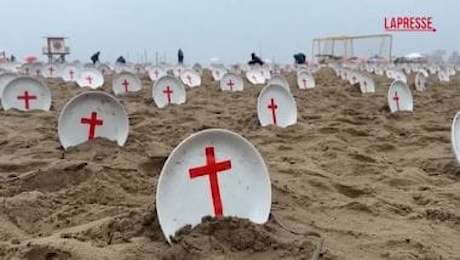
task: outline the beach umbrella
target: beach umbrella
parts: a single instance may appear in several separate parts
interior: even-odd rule
[[[30,63],[28,64],[33,63],[34,63],[38,60],[36,56],[28,55],[30,56],[27,56],[24,58],[25,62]]]

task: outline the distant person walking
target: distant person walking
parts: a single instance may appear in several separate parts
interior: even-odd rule
[[[97,52],[91,56],[91,59],[94,65],[99,62],[99,59],[100,51]]]
[[[178,52],[178,63],[181,65],[183,65],[184,59],[184,55],[182,49],[179,49]]]
[[[257,64],[262,66],[263,64],[264,66],[264,62],[260,59],[262,58],[259,57],[254,53],[251,54],[251,59],[248,63],[249,65],[253,65]]]

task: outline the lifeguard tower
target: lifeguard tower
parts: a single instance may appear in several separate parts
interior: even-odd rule
[[[67,37],[53,37],[45,36],[46,41],[46,45],[43,49],[43,54],[47,56],[48,56],[49,63],[53,63],[53,57],[55,56],[59,56],[60,60],[60,62],[64,63],[65,61],[65,56],[70,54],[70,48],[65,45],[65,39],[67,39]]]
[[[373,52],[372,55],[376,55],[383,62],[391,62],[392,54],[392,34],[374,34],[372,35],[344,36],[333,36],[313,39],[312,46],[312,57],[317,63],[340,62],[348,62],[352,59],[356,58],[356,55],[363,55],[363,53],[359,53],[355,51],[356,45],[363,44],[367,41],[367,50]],[[370,56],[370,53],[366,54]]]

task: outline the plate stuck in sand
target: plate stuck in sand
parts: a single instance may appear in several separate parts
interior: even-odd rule
[[[305,70],[301,72],[300,72],[297,77],[297,83],[300,89],[310,89],[314,88],[316,84],[315,83],[314,77],[308,72]]]
[[[290,92],[290,87],[288,82],[284,76],[278,74],[271,77],[272,78],[268,81],[267,85],[280,85],[284,87]]]
[[[154,82],[158,80],[162,77],[167,75],[167,71],[159,66],[154,66],[149,68],[148,69],[149,78]]]
[[[104,78],[101,72],[98,70],[94,68],[82,68],[80,72],[77,80],[77,84],[81,87],[89,87],[92,89],[96,89],[100,87],[104,84]]]
[[[128,138],[129,128],[129,120],[126,112],[124,108],[117,100],[107,93],[98,91],[92,92],[85,92],[71,99],[64,107],[60,115],[58,122],[58,134],[60,142],[64,149],[84,143],[98,137],[100,137],[117,142],[119,146],[123,146]]]
[[[406,83],[399,80],[395,80],[391,85],[388,91],[388,102],[390,110],[392,113],[396,112],[409,111],[409,112],[413,111],[413,98],[410,90]]]
[[[286,127],[297,123],[297,109],[295,101],[293,97],[290,92],[286,90],[283,86],[277,85],[267,85],[261,92],[258,99],[257,112],[260,124],[263,127],[270,125],[274,125],[280,127]]]
[[[417,91],[424,91],[426,90],[426,86],[429,74],[424,70],[422,70],[418,72],[415,77],[415,87]]]
[[[7,84],[3,90],[2,95],[2,105],[5,110],[14,109],[22,111],[27,111],[38,110],[49,111],[51,106],[51,93],[46,84],[36,78],[31,77],[27,76],[22,76],[16,78],[12,80]]]
[[[117,95],[125,94],[131,92],[137,92],[141,90],[142,86],[141,81],[137,75],[131,72],[124,71],[115,75],[113,79],[112,88],[113,92]]]
[[[271,208],[271,185],[268,170],[262,157],[255,147],[245,139],[239,135],[229,131],[220,129],[209,129],[194,134],[182,141],[172,152],[163,166],[158,183],[156,197],[156,206],[160,225],[164,235],[169,243],[171,243],[170,236],[174,236],[175,232],[187,225],[195,226],[200,223],[203,217],[208,216],[216,217],[229,216],[249,219],[256,224],[264,224],[268,219]]]
[[[223,91],[232,91],[230,92],[237,91],[243,91],[244,89],[244,82],[242,78],[238,75],[237,74],[232,72],[229,72],[224,75],[220,81],[220,89]]]
[[[190,87],[197,87],[201,85],[201,76],[196,72],[192,69],[185,69],[181,71],[180,78],[184,84]]]
[[[78,79],[79,71],[78,67],[71,65],[66,65],[60,72],[60,76],[64,81],[69,82],[75,81]]]
[[[153,85],[152,92],[153,99],[158,108],[163,108],[171,104],[180,104],[185,103],[186,99],[186,94],[185,87],[180,80],[172,76],[167,75],[161,78]]]

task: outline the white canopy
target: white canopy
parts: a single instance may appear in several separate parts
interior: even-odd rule
[[[423,57],[425,56],[420,53],[415,52],[411,53],[405,56],[404,57],[408,59],[412,59],[425,58]]]

